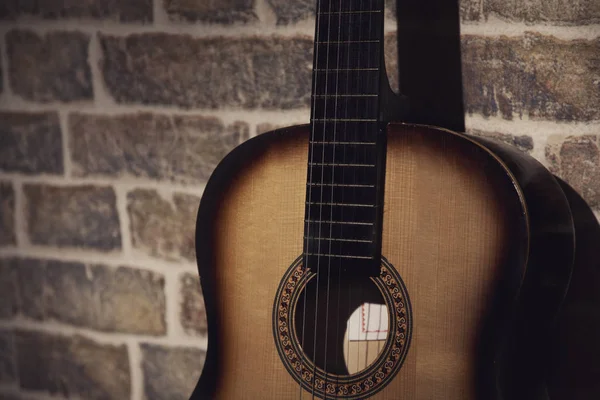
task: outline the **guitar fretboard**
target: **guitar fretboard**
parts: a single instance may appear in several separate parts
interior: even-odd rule
[[[365,261],[379,257],[378,242],[380,203],[378,181],[379,155],[382,138],[379,133],[379,99],[381,72],[383,29],[383,0],[322,0],[318,6],[314,61],[311,118],[305,221],[305,261],[315,269],[320,265],[334,266],[343,265],[347,267],[365,265]]]

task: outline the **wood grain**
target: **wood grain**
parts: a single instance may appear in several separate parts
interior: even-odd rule
[[[507,210],[520,200],[515,192],[501,193],[494,184],[508,178],[503,168],[482,149],[461,137],[447,132],[396,125],[391,127],[389,134],[384,215],[383,254],[402,276],[408,290],[413,310],[413,339],[405,362],[397,377],[373,399],[475,399],[475,349],[484,313],[489,303],[513,229]],[[221,372],[216,399],[301,399],[299,386],[284,368],[274,345],[272,330],[272,310],[274,297],[283,274],[302,251],[303,219],[306,184],[307,136],[300,136],[272,146],[242,172],[224,194],[214,228],[216,248],[216,292],[221,333],[219,355]],[[306,392],[301,398],[311,398]]]

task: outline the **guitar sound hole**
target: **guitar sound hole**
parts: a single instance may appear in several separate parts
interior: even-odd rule
[[[298,257],[283,276],[275,298],[273,312],[273,335],[280,358],[290,374],[311,397],[325,398],[366,399],[384,388],[401,368],[409,348],[412,328],[412,313],[406,288],[399,274],[387,260],[383,258],[379,277],[348,280],[333,274],[328,284],[325,279],[318,282],[316,273],[302,265],[302,257]],[[352,324],[352,315],[358,316],[358,323]],[[385,329],[385,318],[386,313],[389,320]]]
[[[295,331],[299,344],[307,358],[318,368],[330,374],[345,376],[358,373],[368,368],[381,355],[388,333],[388,313],[383,296],[377,286],[370,280],[358,282],[340,280],[333,278],[328,282],[318,282],[315,275],[307,284],[299,295],[294,315]]]

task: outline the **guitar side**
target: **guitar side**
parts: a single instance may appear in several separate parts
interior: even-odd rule
[[[389,125],[382,253],[403,279],[412,307],[413,323],[411,343],[399,373],[371,399],[489,399],[516,393],[523,394],[537,392],[541,384],[534,379],[522,380],[515,374],[505,374],[517,365],[532,367],[541,355],[531,342],[542,342],[542,328],[552,320],[566,289],[573,252],[573,233],[568,204],[552,176],[533,161],[500,144],[423,126],[395,124]],[[198,264],[207,312],[209,341],[205,368],[191,399],[300,398],[300,386],[287,371],[277,351],[273,335],[273,303],[283,275],[302,252],[308,130],[307,125],[266,133],[239,146],[218,166],[206,187],[198,213],[196,247]],[[541,301],[547,312],[534,314]]]

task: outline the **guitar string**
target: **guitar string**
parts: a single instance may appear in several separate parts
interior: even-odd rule
[[[379,335],[382,331],[382,312],[385,306],[380,306],[379,311],[379,322],[377,330],[377,340],[378,344],[377,349],[377,353],[380,354],[381,350],[381,340],[379,340]],[[388,327],[385,331],[386,331],[386,333],[390,331],[389,326]],[[388,321],[390,320],[388,317]]]
[[[348,369],[352,357],[350,351],[350,338],[352,335],[350,329],[350,318],[346,322],[346,330],[345,335],[347,344],[346,347],[346,354],[344,362],[346,363],[346,369]],[[347,122],[345,122],[345,133],[347,141],[354,142],[358,141],[358,130],[356,125],[351,125],[353,131],[352,135],[347,128]],[[347,305],[346,309],[350,311],[351,309],[352,300],[355,295],[352,290],[351,280],[347,279]],[[353,25],[352,20],[353,14],[351,13],[347,27],[348,31],[348,42],[352,41],[352,31]],[[358,21],[356,25],[358,29],[358,42],[362,42],[362,32],[360,20],[360,14],[355,14]],[[356,168],[348,176],[348,182],[352,185],[356,184]],[[353,69],[352,61],[354,61],[350,56],[351,53],[348,48],[347,57],[347,65],[349,70]],[[352,79],[350,71],[347,78],[346,92],[349,93]],[[355,79],[355,88],[358,89],[360,81],[360,74],[355,70],[356,75]],[[347,215],[351,220],[355,220],[355,209],[351,208]],[[342,225],[340,230],[341,237],[344,237],[346,227]],[[349,99],[348,99],[345,106],[346,120],[348,115]],[[346,164],[346,150],[348,146],[344,146],[343,161]],[[355,145],[350,145],[356,155],[358,150]],[[363,0],[360,0],[359,6],[359,10],[363,10]],[[358,110],[358,102],[354,106],[356,113]],[[360,65],[360,58],[357,61],[357,70]],[[340,292],[341,290],[341,282],[340,284]]]
[[[313,354],[316,362],[316,345],[317,341],[316,337],[318,322],[318,300],[319,290],[318,292],[320,273],[320,250],[321,244],[319,240],[317,256],[317,284],[315,308],[315,320],[314,343]],[[329,29],[327,43],[327,65],[325,71],[325,83],[324,109],[323,107],[324,115],[323,138],[325,138],[326,132],[327,101],[329,64],[330,42],[331,29]],[[320,38],[320,17],[321,4],[318,0],[317,24],[316,35],[318,44],[315,49],[317,53],[315,59],[316,66],[318,66],[318,57]],[[327,338],[329,303],[329,279],[331,260],[329,256],[327,298],[326,304],[327,308],[326,315],[326,336]],[[332,168],[332,183],[333,183],[335,168],[335,137],[337,129],[337,121],[334,121],[334,144]],[[314,160],[314,142],[316,129],[313,122],[311,152],[311,162]],[[336,77],[336,94],[338,94],[339,78],[339,60],[340,52],[338,48],[338,65]],[[324,167],[321,170],[321,201],[323,198]],[[313,367],[313,381],[312,396],[314,400],[314,394],[316,382],[315,375],[315,364]],[[313,169],[311,164],[309,175],[310,188],[312,187]],[[317,81],[319,75],[314,71],[314,81],[315,90],[318,86]],[[322,218],[319,218],[319,233],[318,237],[321,237],[322,223]],[[304,343],[305,322],[306,312],[304,312],[303,331],[303,341]],[[308,249],[308,241],[310,237],[308,233],[310,230],[310,222],[307,231],[307,251]],[[372,24],[371,15],[369,15],[369,31],[371,31]],[[336,98],[334,111],[337,116],[337,100],[338,96],[334,96]],[[357,88],[359,87],[360,79],[360,75],[357,73]],[[356,181],[356,171],[353,171],[353,176],[354,184]],[[328,22],[331,28],[331,13],[329,13]],[[362,32],[359,27],[359,42],[362,38]],[[309,190],[309,203],[312,196],[312,190]],[[323,146],[322,155],[324,161],[325,146]],[[304,296],[304,307],[306,311],[306,296]],[[302,396],[302,385],[300,385],[300,399]],[[320,206],[320,216],[322,217],[322,203]],[[313,105],[316,105],[316,95],[313,101]],[[311,212],[311,207],[309,207],[308,216]],[[350,56],[350,52],[348,48],[348,59]],[[330,240],[332,231],[330,226]],[[331,239],[330,241],[330,253],[331,251]],[[324,357],[327,358],[327,350]],[[333,185],[332,187],[332,198],[333,196]],[[360,0],[362,10],[362,0]],[[341,25],[337,28],[341,30]],[[340,14],[340,23],[341,21],[341,12]],[[360,58],[358,62],[360,67]],[[344,151],[344,160],[345,158],[345,149]],[[327,340],[325,345],[327,349]],[[306,264],[304,267],[306,272]],[[349,28],[349,35],[351,34]],[[352,213],[354,216],[354,209]],[[311,220],[309,216],[308,220]]]
[[[325,165],[321,165],[321,177],[319,213],[319,227],[317,251],[317,275],[315,301],[314,336],[313,337],[313,372],[312,399],[314,399],[316,386],[316,378],[317,340],[318,320],[319,292],[320,282],[321,240],[323,208],[324,178],[324,170]],[[328,13],[328,24],[326,45],[327,47],[325,73],[325,91],[323,99],[323,116],[322,121],[323,125],[322,138],[325,140],[327,123],[328,79],[330,46],[331,24],[331,13]],[[325,162],[325,145],[322,145],[322,151],[321,160]],[[332,229],[331,223],[329,223],[330,229]],[[318,44],[315,51],[318,51]]]
[[[331,186],[330,207],[330,220],[333,220],[333,204],[335,204],[334,195],[335,170],[337,123],[338,118],[339,72],[341,68],[340,63],[341,45],[342,7],[342,0],[339,1],[338,31],[337,40],[339,44],[337,48],[336,73],[336,81],[334,101],[334,113],[332,149]],[[329,319],[330,288],[331,278],[332,244],[332,236],[333,228],[330,223],[329,236],[329,241],[327,274],[326,305],[325,330],[324,367],[325,385],[324,390],[325,394],[324,398],[327,399],[327,390],[328,380],[327,369],[328,347],[329,341],[328,337]],[[332,11],[332,4],[333,0],[330,0],[330,6],[329,10]],[[331,36],[331,27],[329,36]],[[338,267],[338,274],[340,269]]]
[[[369,344],[368,338],[369,332],[369,327],[371,311],[371,305],[369,302],[367,306],[368,312],[367,326],[365,330],[365,341],[366,345],[365,358],[365,363],[364,368],[367,368],[368,364]],[[369,32],[371,33],[373,28],[372,23],[372,13],[369,13]],[[378,78],[376,82],[378,86],[377,92],[379,93],[380,88],[379,81],[381,78],[381,69],[378,72]],[[368,47],[367,56],[367,60],[371,60],[371,47]],[[386,5],[381,4],[381,0],[374,0],[380,4],[377,4],[379,10]],[[378,45],[381,50],[382,45],[380,42]],[[381,57],[377,62],[380,64],[381,62]],[[380,21],[384,20],[383,15]],[[381,162],[381,160],[377,160],[377,162]],[[378,112],[380,107],[377,107]],[[381,65],[378,67],[381,68]],[[379,129],[379,126],[376,128]],[[375,54],[380,55],[381,54]]]
[[[312,198],[314,157],[315,126],[314,121],[310,121],[311,130],[310,145],[310,161],[308,171],[308,203],[307,222],[305,244],[305,254],[303,262],[303,276],[305,280],[305,294],[303,297],[303,312],[302,331],[301,348],[303,352],[305,351],[306,329],[306,308],[308,294],[307,290],[308,286],[307,274],[308,270],[308,257],[310,242]],[[312,108],[312,114],[314,114],[316,107],[318,74],[316,71],[318,68],[318,58],[319,54],[318,49],[320,38],[321,6],[321,0],[317,0],[317,9],[315,33],[315,41],[313,73]],[[306,369],[304,357],[301,357],[300,368],[299,397],[301,400],[303,395],[303,389],[302,385],[304,378],[304,373]],[[311,114],[311,119],[315,116]]]
[[[341,277],[342,273],[342,269],[338,267],[337,297],[336,338],[339,338],[340,318],[340,310],[342,286],[342,282]],[[343,134],[346,139],[350,139],[348,136],[348,105],[349,101],[347,99],[344,106],[344,123]],[[350,42],[352,38],[351,28],[353,24],[354,13],[348,14],[347,35],[348,41]],[[350,73],[346,76],[345,93],[349,93],[351,80]],[[346,164],[346,153],[348,146],[342,146],[342,163]],[[339,374],[336,374],[336,392],[334,398],[338,398],[339,388]],[[336,346],[336,363],[339,359],[339,350],[341,346],[343,354],[344,342],[340,346]],[[350,52],[348,51],[346,55],[346,66],[350,69]],[[349,332],[348,328],[349,324],[349,319],[346,323],[346,329],[343,336],[349,339]],[[345,190],[342,190],[341,203],[345,205]],[[345,216],[346,210],[342,208],[341,213],[342,221]],[[338,38],[341,42],[342,37],[341,32],[341,23]],[[343,181],[347,172],[343,170],[341,172]],[[341,227],[340,237],[343,238],[343,224]],[[350,293],[351,288],[349,284],[348,291]],[[349,8],[351,12],[351,5]],[[349,351],[345,353],[348,355]]]
[[[327,366],[327,350],[328,322],[330,291],[330,279],[331,257],[330,257],[328,265],[327,297],[326,304],[327,308],[326,315],[326,332],[325,336],[326,340],[325,345],[325,366]],[[332,182],[333,183],[335,175],[335,142],[337,130],[337,121],[334,121],[334,139],[333,139]],[[335,91],[336,95],[339,94],[339,74],[340,66],[339,62],[340,50],[338,47],[336,75],[336,87]],[[341,38],[341,13],[340,13],[338,31],[338,42]],[[338,110],[337,103],[338,97],[336,96],[334,111],[337,117]],[[369,32],[372,32],[372,22],[371,15],[369,15]],[[359,87],[360,75],[357,73],[357,88]],[[362,32],[359,28],[359,43],[362,38]],[[365,357],[365,366],[368,359],[368,345],[367,347],[367,353]],[[370,306],[369,304],[368,319],[368,325],[370,322]],[[350,49],[347,49],[347,55],[349,61],[350,58]],[[355,184],[356,181],[356,172],[355,170],[353,176]],[[325,381],[325,392],[327,389],[327,381]],[[331,240],[330,240],[329,246],[331,254]],[[349,37],[351,34],[350,28],[348,29]],[[332,236],[332,231],[330,228],[330,239]],[[339,303],[339,289],[338,291],[338,305]],[[333,186],[331,191],[333,199]],[[345,160],[345,148],[344,150],[344,162]],[[330,206],[330,210],[332,210],[334,206]],[[331,29],[328,34],[330,37],[331,33]],[[328,56],[329,54],[329,43],[328,45]],[[346,104],[346,115],[347,113],[347,102]],[[348,67],[351,65],[348,60]],[[362,0],[360,9],[362,10]],[[340,10],[341,12],[341,0],[340,2]],[[347,87],[348,85],[349,79],[347,79]],[[360,357],[358,357],[356,362],[358,362]],[[339,314],[339,305],[338,307],[338,316]],[[334,396],[337,397],[337,391]],[[360,66],[360,58],[358,62]],[[325,108],[327,104],[325,101]],[[328,91],[328,85],[326,89]],[[329,22],[331,18],[329,17]],[[370,53],[370,48],[368,52]],[[325,398],[327,397],[325,393]]]
[[[365,14],[359,14],[360,21],[357,25],[359,30],[358,39],[359,43],[363,41],[363,32],[365,27],[364,22],[361,17]],[[364,145],[361,150],[356,149],[355,151],[357,162],[365,164],[364,160],[358,160],[362,151],[366,152],[370,150],[367,150]],[[360,92],[361,75],[357,70],[356,79],[356,84],[355,89]],[[361,134],[360,124],[355,127],[356,142],[361,141],[360,132]],[[360,368],[360,346],[357,344],[356,361],[357,368]],[[359,284],[358,291],[358,299],[362,302],[363,294],[363,286]],[[358,56],[357,61],[356,69],[359,70],[362,68],[362,60]],[[357,323],[357,338],[360,339],[361,323]],[[365,122],[365,131],[362,136],[363,141],[367,134],[368,125]],[[356,184],[356,178],[357,172],[355,168],[353,175],[353,184]],[[355,220],[356,210],[352,209],[352,220]],[[363,10],[364,5],[363,0],[360,0],[360,10]],[[359,109],[359,103],[357,100],[356,105],[356,112],[358,115]],[[369,35],[371,34],[370,29],[365,33]],[[377,2],[379,0],[371,0],[370,5],[373,1]],[[350,351],[349,353],[348,360],[350,360]],[[360,171],[364,174],[365,174],[365,171]],[[362,79],[366,79],[363,75]],[[352,304],[356,304],[355,300]],[[370,40],[370,37],[365,38]],[[369,85],[365,85],[366,88]]]

